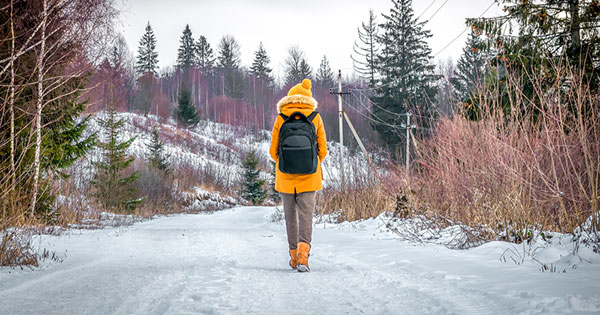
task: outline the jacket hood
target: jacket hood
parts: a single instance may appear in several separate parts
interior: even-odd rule
[[[300,104],[307,105],[312,108],[313,111],[317,109],[318,105],[318,103],[313,97],[297,94],[294,95],[291,95],[283,97],[277,104],[277,113],[279,114],[281,113],[284,106],[291,104]]]

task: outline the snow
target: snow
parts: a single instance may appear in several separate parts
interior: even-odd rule
[[[245,313],[270,314],[598,314],[600,310],[600,264],[596,255],[595,260],[580,263],[564,272],[541,272],[539,263],[526,258],[521,265],[499,259],[512,244],[494,241],[468,250],[452,250],[437,244],[418,245],[397,239],[378,218],[351,223],[334,224],[322,219],[315,223],[310,261],[311,273],[299,273],[289,269],[285,228],[278,220],[274,207],[239,207],[208,214],[186,214],[163,216],[131,225],[97,230],[70,230],[59,236],[39,235],[35,241],[40,248],[46,248],[64,256],[63,262],[45,261],[39,269],[0,269],[0,314],[234,314]],[[565,250],[556,242],[543,251],[550,263],[564,254]]]
[[[148,115],[147,117],[133,113],[117,113],[117,117],[124,120],[124,127],[120,135],[121,141],[136,137],[129,149],[128,153],[143,160],[146,156],[146,146],[151,140],[150,129],[155,125],[160,129],[161,141],[165,142],[165,151],[170,157],[170,162],[177,167],[184,165],[196,169],[205,169],[209,166],[224,173],[220,176],[227,179],[232,184],[236,182],[242,172],[242,160],[245,153],[254,150],[266,170],[261,173],[261,179],[269,179],[270,163],[271,159],[269,154],[271,135],[271,131],[265,130],[250,132],[242,127],[202,120],[196,127],[189,129],[178,127],[174,119],[161,123],[156,116]],[[324,178],[323,187],[339,184],[339,144],[330,140],[327,144],[328,154],[322,164]],[[365,178],[373,176],[363,153],[359,151],[352,153],[346,147],[344,151],[345,165],[345,173],[348,178]],[[93,115],[86,130],[87,135],[95,133],[102,138],[103,134],[98,122],[98,118],[106,118],[104,111]],[[87,172],[87,177],[81,174],[83,182],[89,182],[91,172]],[[382,155],[375,152],[372,156],[376,161]],[[90,168],[90,160],[84,160],[85,167]],[[96,151],[87,156],[99,156]],[[385,170],[379,169],[380,173]]]

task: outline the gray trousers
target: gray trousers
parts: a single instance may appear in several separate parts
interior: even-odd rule
[[[312,220],[315,204],[315,191],[310,192],[306,192],[295,194],[280,193],[283,203],[284,212],[289,249],[297,249],[298,242],[311,243],[312,235]]]

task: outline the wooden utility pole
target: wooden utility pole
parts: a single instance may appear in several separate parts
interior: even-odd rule
[[[340,155],[339,160],[340,166],[341,186],[345,188],[345,180],[343,160],[344,153],[343,146],[343,115],[342,94],[351,94],[347,92],[342,92],[342,83],[341,70],[339,70],[338,75],[338,92],[331,91],[334,89],[330,89],[330,94],[338,94],[338,113],[339,133]]]
[[[380,178],[378,173],[374,165],[371,160],[369,155],[367,151],[359,137],[348,115],[343,111],[342,102],[342,95],[349,94],[351,93],[347,92],[342,92],[341,75],[341,70],[339,70],[338,75],[338,92],[331,91],[334,89],[330,89],[330,94],[338,94],[339,125],[340,137],[340,171],[342,187],[344,187],[345,183],[343,163],[343,121],[342,116],[346,121],[351,131],[359,146],[365,155],[366,158],[369,165],[373,171],[376,178],[380,183]]]
[[[364,154],[367,159],[367,161],[377,179],[378,183],[381,182],[378,172],[373,163],[370,157],[358,135],[348,115],[344,112],[344,116],[352,133]]]
[[[406,155],[405,160],[406,166],[406,170],[407,174],[409,172],[410,164],[410,144],[411,134],[410,130],[416,128],[416,125],[411,125],[410,122],[410,118],[412,114],[411,112],[407,112],[405,115],[407,116],[407,120],[406,124],[402,124],[401,127],[406,129]]]
[[[338,75],[338,102],[339,134],[340,156],[340,166],[341,182],[341,186],[345,188],[345,179],[344,172],[343,157],[344,153],[343,146],[343,116],[342,118],[343,113],[342,96],[341,70],[339,70]]]

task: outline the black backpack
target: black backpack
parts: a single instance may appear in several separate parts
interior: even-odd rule
[[[312,121],[318,112],[314,111],[307,117],[300,112],[295,112],[289,116],[280,114],[284,121],[280,128],[279,134],[280,138],[279,143],[279,169],[282,173],[295,174],[311,174],[316,172],[318,163],[318,150],[315,127]]]

